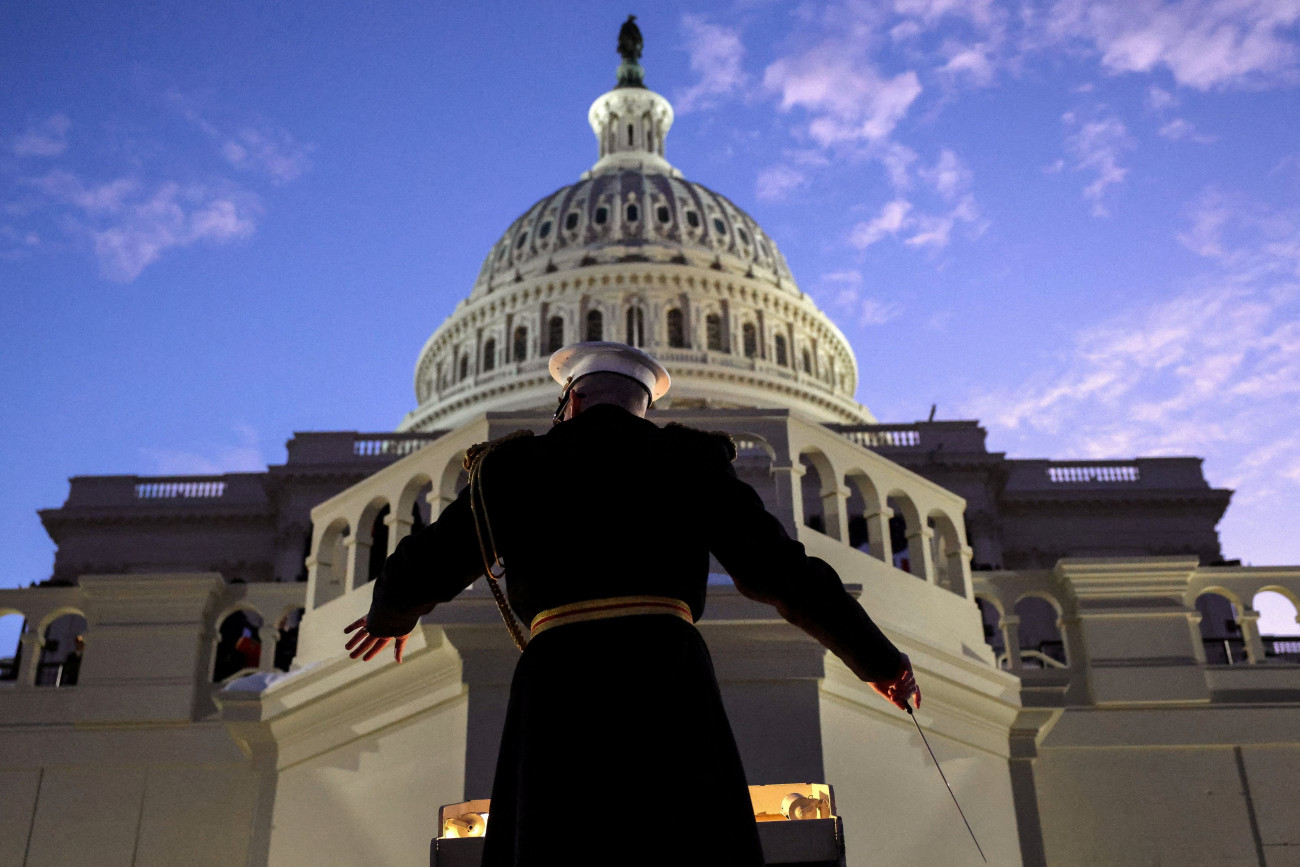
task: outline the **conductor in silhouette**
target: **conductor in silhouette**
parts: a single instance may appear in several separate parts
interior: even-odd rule
[[[509,608],[530,628],[512,685],[492,794],[483,865],[763,865],[763,860],[744,773],[705,643],[694,624],[703,615],[710,553],[716,556],[744,595],[769,604],[836,654],[855,674],[901,708],[920,697],[908,659],[884,636],[827,563],[807,554],[731,467],[736,451],[729,437],[673,424],[661,427],[644,418],[651,403],[667,394],[670,375],[651,355],[623,343],[591,342],[571,345],[552,355],[549,369],[562,388],[555,424],[544,436],[516,435],[470,450],[471,482],[434,523],[401,541],[375,582],[371,612],[349,627],[352,658],[372,659],[392,641],[400,661],[406,636],[437,604],[449,601],[490,567],[505,563]]]

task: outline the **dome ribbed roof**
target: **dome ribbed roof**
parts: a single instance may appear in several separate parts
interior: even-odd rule
[[[745,275],[797,293],[797,287],[781,252],[754,219],[723,196],[697,183],[654,170],[624,168],[602,173],[561,188],[533,205],[509,227],[487,255],[470,296],[472,301],[500,287],[546,273],[621,262],[657,262],[711,266],[715,269]]]

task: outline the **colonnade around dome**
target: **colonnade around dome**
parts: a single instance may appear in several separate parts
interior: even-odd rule
[[[720,407],[763,407],[794,406],[820,420],[858,423],[872,420],[869,412],[852,398],[859,379],[856,362],[842,333],[804,297],[783,293],[750,278],[691,268],[650,268],[644,265],[626,264],[591,270],[591,274],[543,281],[466,303],[432,336],[421,353],[415,383],[420,407],[405,418],[402,430],[427,430],[455,426],[484,410],[508,411],[546,407],[557,391],[546,367],[550,354],[565,344],[590,339],[614,340],[645,348],[673,370],[673,391],[667,406],[697,402]]]

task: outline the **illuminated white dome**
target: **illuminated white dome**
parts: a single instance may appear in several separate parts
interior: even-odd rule
[[[557,393],[545,366],[550,353],[567,343],[589,339],[620,340],[645,348],[669,368],[674,386],[663,406],[771,407],[796,408],[821,421],[872,422],[870,412],[852,399],[857,383],[857,363],[845,336],[798,288],[778,247],[751,217],[720,194],[685,179],[664,157],[664,140],[674,117],[667,99],[641,86],[624,84],[598,98],[588,116],[599,143],[599,160],[580,180],[538,201],[513,223],[490,250],[470,294],[427,341],[417,362],[415,384],[419,406],[404,419],[401,430],[451,429],[484,411],[552,407]]]

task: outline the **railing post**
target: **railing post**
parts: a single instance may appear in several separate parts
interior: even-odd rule
[[[260,650],[258,670],[264,672],[272,671],[275,667],[275,659],[280,630],[274,626],[264,625],[257,629],[257,636],[260,646]]]
[[[928,526],[921,526],[908,533],[908,556],[913,574],[931,584],[935,584],[935,572],[931,547],[931,540],[934,535],[934,530]]]
[[[888,564],[892,565],[893,554],[889,523],[895,512],[890,507],[883,507],[878,511],[870,513],[865,516],[868,530],[869,551],[870,555]]]
[[[19,640],[22,651],[22,659],[16,682],[16,687],[35,687],[41,654],[44,642],[38,632],[29,630],[21,635]]]
[[[1010,671],[1018,676],[1023,672],[1023,666],[1020,654],[1019,637],[1020,616],[1015,614],[1006,614],[1001,617],[999,623],[999,629],[1001,633]]]
[[[1237,620],[1240,628],[1249,664],[1259,664],[1264,662],[1266,658],[1266,653],[1259,630],[1258,623],[1261,614],[1252,608],[1243,606]]]

